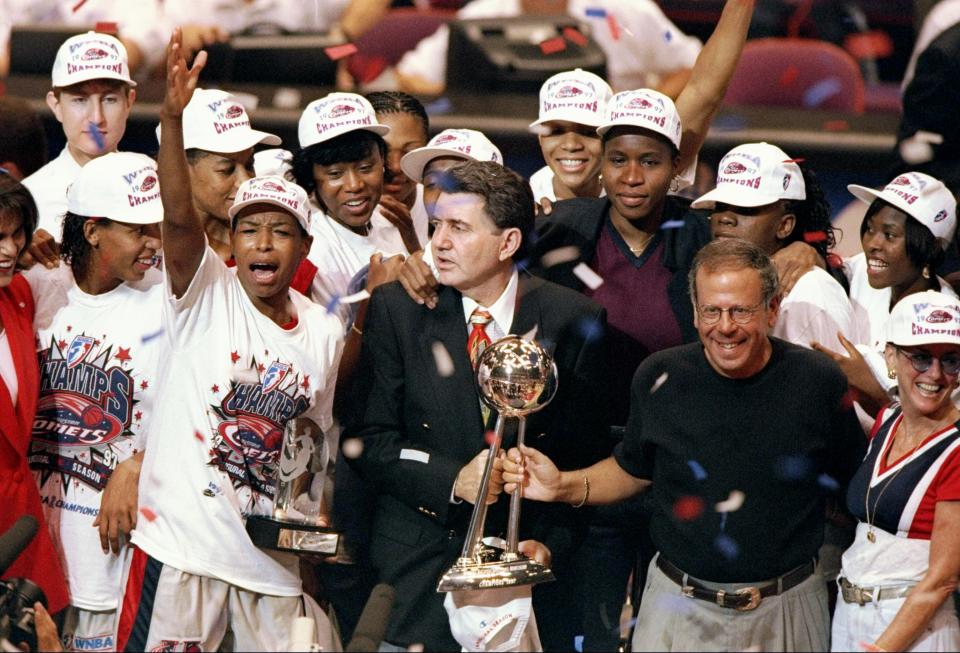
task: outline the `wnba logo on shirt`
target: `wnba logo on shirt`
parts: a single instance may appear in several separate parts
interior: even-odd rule
[[[67,360],[68,368],[72,369],[83,361],[92,348],[95,341],[93,337],[82,336],[75,336],[69,347],[67,354]]]

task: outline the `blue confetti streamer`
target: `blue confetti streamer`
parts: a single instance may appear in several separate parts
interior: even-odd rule
[[[97,125],[90,121],[89,126],[89,131],[99,151],[103,151],[105,148],[105,141],[102,133],[97,126]]]
[[[664,38],[666,42],[670,42],[672,39],[672,32],[668,29],[664,34]]]
[[[428,115],[439,115],[448,113],[453,110],[452,102],[446,97],[441,97],[436,100],[427,104],[424,108]]]
[[[819,485],[824,488],[831,491],[835,491],[839,489],[840,485],[834,478],[827,474],[825,472],[819,476],[817,480]]]
[[[803,99],[803,105],[806,107],[819,107],[826,101],[837,94],[842,92],[842,85],[839,79],[835,77],[829,77],[818,82],[807,89],[804,94]]]
[[[739,554],[739,546],[731,537],[725,534],[719,534],[714,541],[714,545],[727,560],[734,560]]]
[[[577,635],[574,639],[574,648],[577,653],[583,653],[583,647],[584,635]]]
[[[587,17],[598,18],[604,18],[608,15],[604,8],[594,7],[585,9],[585,14]]]
[[[141,344],[146,344],[160,336],[164,333],[164,329],[162,328],[158,330],[158,331],[143,335],[141,339]]]
[[[812,469],[812,462],[809,457],[801,454],[796,455],[782,456],[777,459],[774,466],[774,470],[778,477],[784,480],[793,481],[799,480],[809,476]]]
[[[687,463],[693,473],[696,480],[699,481],[705,480],[707,478],[707,474],[703,467],[695,460],[688,460]]]
[[[721,131],[735,131],[743,129],[747,126],[747,120],[740,115],[732,114],[723,114],[715,118],[712,124],[712,127]]]
[[[339,294],[334,294],[330,301],[326,304],[325,309],[328,313],[333,313],[336,309],[340,302],[341,298]]]
[[[685,225],[685,220],[670,220],[663,223],[660,228],[663,229],[669,229],[680,228]]]
[[[593,342],[601,338],[603,334],[603,330],[598,321],[591,318],[586,318],[580,321],[580,331],[586,342]]]

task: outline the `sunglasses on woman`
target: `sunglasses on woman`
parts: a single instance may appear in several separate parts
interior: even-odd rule
[[[896,346],[896,350],[910,361],[911,365],[917,372],[922,373],[928,371],[932,366],[934,358],[931,354],[922,352],[910,352]],[[942,355],[939,359],[940,366],[944,373],[953,376],[960,374],[960,354],[952,353]]]

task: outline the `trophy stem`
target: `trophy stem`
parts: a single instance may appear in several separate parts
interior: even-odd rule
[[[461,558],[471,560],[475,557],[483,536],[483,532],[487,507],[485,499],[488,492],[491,477],[495,461],[499,451],[504,429],[504,419],[503,415],[498,415],[496,423],[494,437],[491,443],[483,474],[466,536]]]
[[[508,518],[507,539],[506,555],[514,558],[518,556],[519,533],[519,523],[522,495],[522,486],[518,483],[511,497]],[[525,442],[526,420],[525,416],[519,416],[518,420],[517,447],[523,446]]]

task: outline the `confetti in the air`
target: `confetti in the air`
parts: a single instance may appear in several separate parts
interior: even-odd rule
[[[668,378],[668,374],[669,373],[665,372],[659,375],[650,389],[650,394],[654,393],[665,383]]]
[[[203,443],[205,442],[205,438],[204,438],[203,434],[198,431],[194,431],[194,438]]]
[[[602,338],[604,330],[600,323],[596,320],[592,318],[584,318],[579,324],[581,334],[587,342],[594,342]]]
[[[527,342],[534,342],[536,335],[538,326],[537,328],[536,324],[535,326],[521,336],[521,339]]]
[[[824,488],[831,491],[835,491],[839,489],[840,485],[834,478],[827,474],[825,472],[819,476],[817,480],[819,485]]]
[[[732,490],[727,499],[715,505],[715,510],[720,513],[727,513],[734,512],[740,509],[743,504],[746,495],[740,490]]]
[[[566,41],[561,37],[555,37],[541,42],[539,45],[543,54],[548,55],[560,52],[566,49]]]
[[[681,497],[674,503],[673,510],[673,514],[676,519],[680,521],[692,521],[697,519],[704,513],[704,502],[701,497],[689,495]]]
[[[802,479],[808,477],[812,469],[812,462],[809,457],[801,454],[791,455],[780,456],[775,463],[774,467],[776,475],[783,480],[793,481]]]
[[[714,542],[715,547],[719,550],[722,555],[729,560],[735,559],[739,554],[739,547],[736,542],[728,535],[721,533],[716,538]]]
[[[780,77],[779,82],[780,86],[785,87],[793,85],[799,77],[800,72],[798,67],[794,64],[790,64],[783,72]]]
[[[347,438],[342,444],[342,450],[345,458],[356,459],[361,456],[363,449],[363,441],[358,438]]]
[[[333,61],[337,61],[339,60],[357,53],[357,46],[351,43],[324,48],[324,51],[329,59]]]
[[[447,113],[453,110],[453,103],[446,97],[441,97],[436,100],[425,105],[424,108],[428,115],[439,115]]]
[[[163,328],[151,333],[143,335],[141,339],[141,343],[145,344],[155,339],[160,336],[164,333],[164,329]]]
[[[688,460],[687,463],[693,473],[694,477],[697,481],[702,481],[707,478],[707,474],[705,470],[701,464],[695,460]]]
[[[72,12],[75,13],[86,4],[87,0],[79,0],[72,8]]]
[[[823,242],[828,240],[828,236],[826,232],[822,231],[816,231],[812,232],[805,232],[804,237],[805,242],[810,243],[816,243]]]
[[[585,285],[592,290],[596,290],[603,283],[603,279],[593,270],[584,263],[580,262],[573,270],[573,274]]]
[[[604,18],[608,15],[605,9],[601,7],[593,7],[585,9],[585,14],[587,17],[598,18]]]
[[[151,508],[144,506],[139,509],[140,514],[148,521],[152,522],[156,519],[157,515]]]
[[[334,293],[333,295],[324,307],[327,313],[332,313],[335,311],[341,300],[339,294]]]
[[[491,430],[487,430],[484,435],[484,440],[487,446],[491,446],[496,439],[496,435],[495,431]]]
[[[437,341],[432,344],[432,351],[438,375],[443,378],[451,377],[454,374],[455,368],[451,355],[444,345],[441,342]]]
[[[838,77],[828,77],[811,86],[804,92],[803,99],[803,106],[813,108],[818,107],[834,96],[842,92],[842,84]]]
[[[95,123],[91,122],[88,125],[88,129],[90,134],[94,141],[98,150],[103,151],[105,148],[105,142],[103,134]]]
[[[587,45],[588,39],[578,30],[574,27],[564,27],[563,34],[565,38],[576,45],[583,47]]]
[[[667,229],[682,228],[685,224],[685,220],[670,220],[663,223],[660,228],[665,230]]]
[[[560,264],[576,260],[580,257],[581,251],[578,247],[570,245],[552,250],[544,254],[541,258],[541,263],[544,268],[548,268]]]
[[[606,14],[607,22],[611,37],[614,41],[618,41],[620,37],[620,28],[618,22],[613,14]]]
[[[340,303],[345,304],[351,304],[360,302],[366,300],[370,298],[370,293],[366,290],[362,290],[358,292],[350,295],[348,295],[340,298]]]
[[[668,42],[672,41],[673,36],[671,31],[667,30],[664,34],[664,39],[667,43]]]

